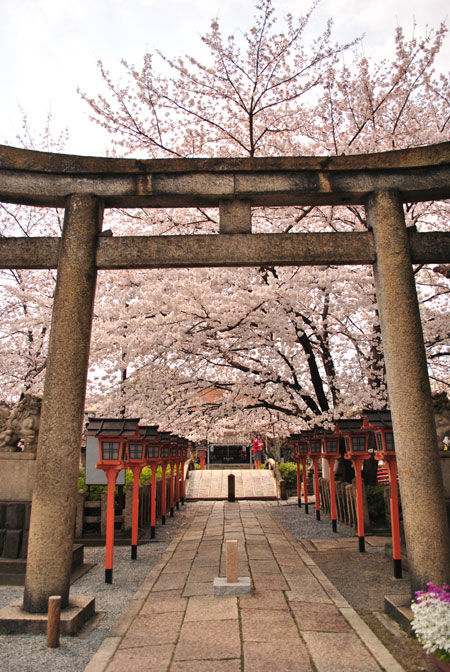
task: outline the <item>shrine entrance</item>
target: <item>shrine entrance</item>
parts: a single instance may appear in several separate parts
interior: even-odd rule
[[[97,270],[104,269],[330,265],[373,264],[395,440],[412,591],[425,587],[427,580],[442,586],[450,580],[450,541],[425,353],[412,264],[450,263],[450,233],[406,231],[403,204],[450,198],[450,142],[438,145],[367,155],[312,157],[141,160],[69,156],[0,147],[0,201],[65,209],[62,238],[0,238],[0,268],[58,269],[46,372],[30,530],[27,572],[23,608],[30,612],[46,612],[49,595],[62,595],[62,607],[68,605],[77,477]],[[101,233],[103,208],[218,207],[221,223],[218,235],[102,237]],[[347,205],[364,206],[369,230],[349,233],[252,234],[252,206]]]

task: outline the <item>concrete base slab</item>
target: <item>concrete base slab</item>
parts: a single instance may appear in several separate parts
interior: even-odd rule
[[[22,633],[28,633],[39,634],[46,633],[47,627],[47,613],[33,614],[27,612],[22,609],[22,599],[9,605],[0,610],[0,632],[11,634]],[[62,635],[72,635],[76,634],[86,621],[90,619],[95,613],[95,598],[77,595],[71,597],[69,601],[69,606],[61,611],[61,622],[60,631]]]
[[[226,577],[216,577],[213,584],[214,596],[242,595],[251,593],[251,581],[250,577],[238,577],[238,581],[233,583],[227,583]]]
[[[413,617],[412,611],[410,607],[411,603],[411,599],[410,595],[400,594],[402,595],[386,595],[384,598],[384,612],[390,616],[410,635],[412,634],[411,622]]]

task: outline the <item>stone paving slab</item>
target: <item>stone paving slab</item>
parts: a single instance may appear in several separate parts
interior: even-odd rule
[[[378,672],[381,668],[364,646],[362,642],[354,632],[344,633],[329,633],[321,632],[303,631],[302,634],[318,672],[363,672]]]
[[[201,630],[196,622],[192,622],[184,623],[181,632],[180,638],[175,651],[175,660],[204,660],[209,658],[222,659],[238,658],[241,654],[241,646],[239,628],[239,622],[237,618],[232,620],[216,621],[206,621],[202,623]]]
[[[318,567],[302,546],[277,523],[266,502],[201,502],[196,505],[198,514],[189,527],[172,542],[157,567],[153,569],[136,595],[132,609],[126,610],[87,667],[85,672],[206,672],[366,672],[402,672],[402,668]],[[252,594],[238,597],[213,597],[213,579],[224,574],[225,560],[224,529],[228,538],[232,533],[240,540],[238,573],[249,570],[253,588]]]
[[[284,642],[282,647],[275,649],[273,641],[269,642],[245,642],[243,646],[244,672],[313,672],[313,670],[306,647],[299,639],[294,643]],[[334,668],[329,668],[326,672],[330,672]]]

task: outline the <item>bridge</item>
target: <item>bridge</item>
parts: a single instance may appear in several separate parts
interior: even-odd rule
[[[185,497],[187,501],[206,500],[226,500],[228,496],[228,476],[232,473],[235,477],[235,497],[239,500],[277,500],[277,492],[276,483],[272,470],[264,469],[259,470],[229,469],[215,469],[213,470],[196,470],[189,472],[189,477],[186,483],[186,490]]]

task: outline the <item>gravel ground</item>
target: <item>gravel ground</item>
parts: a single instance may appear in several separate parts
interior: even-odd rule
[[[114,547],[114,569],[112,585],[104,583],[104,547],[84,547],[84,559],[86,563],[98,563],[71,586],[71,594],[95,596],[97,611],[104,612],[93,628],[90,623],[76,637],[62,636],[60,640],[60,647],[56,649],[47,649],[45,635],[10,635],[0,632],[0,668],[2,672],[81,672],[102,643],[111,628],[147,576],[151,568],[157,563],[173,537],[188,523],[192,516],[192,507],[188,506],[175,513],[174,518],[169,518],[166,526],[157,528],[157,540],[138,546],[138,560],[131,562],[129,546]],[[0,608],[5,606],[23,597],[23,588],[19,587],[0,586]]]
[[[286,530],[290,532],[296,539],[333,539],[356,536],[353,529],[343,525],[337,524],[337,533],[334,533],[331,528],[331,518],[321,512],[321,520],[317,521],[314,507],[314,503],[309,502],[309,513],[305,514],[304,506],[298,508],[297,497],[289,498],[287,502],[273,502],[272,507],[272,511],[275,515],[282,523]]]

